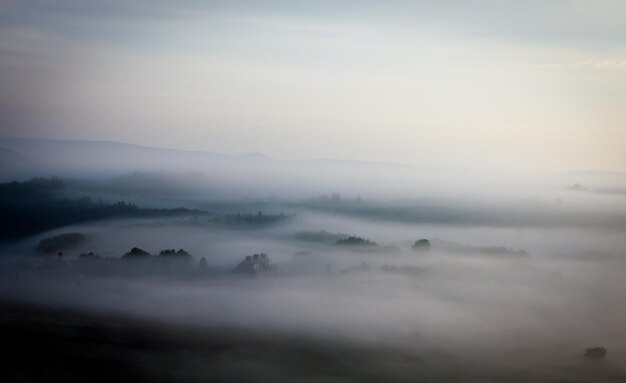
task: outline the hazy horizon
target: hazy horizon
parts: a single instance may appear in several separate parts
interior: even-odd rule
[[[544,172],[584,170],[626,171],[625,141],[626,59],[626,5],[618,0],[531,2],[473,0],[432,2],[421,1],[367,2],[219,2],[76,2],[65,0],[52,5],[42,1],[4,1],[0,25],[0,135],[46,138],[120,141],[142,145],[235,154],[259,152],[284,160],[322,158],[399,163],[429,167]]]
[[[140,148],[171,151],[212,154],[220,156],[233,157],[260,156],[273,160],[285,162],[328,161],[335,161],[349,163],[378,164],[396,166],[407,166],[424,169],[447,171],[465,171],[481,173],[541,174],[576,173],[591,173],[624,174],[626,171],[598,169],[588,169],[584,168],[567,170],[541,171],[523,170],[514,170],[486,168],[476,168],[470,169],[460,166],[455,167],[433,166],[398,162],[382,161],[361,158],[347,159],[324,157],[312,157],[280,158],[261,151],[237,152],[232,153],[200,149],[188,149],[179,147],[165,146],[154,146],[141,143],[110,140],[84,139],[62,138],[64,137],[54,138],[20,136],[0,136],[0,140],[30,140],[51,141],[75,143],[94,143],[127,145]],[[11,149],[0,146],[0,149]]]

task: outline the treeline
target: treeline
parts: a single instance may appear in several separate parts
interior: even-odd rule
[[[113,203],[102,201],[94,201],[88,197],[74,199],[64,196],[66,185],[62,179],[50,179],[38,178],[25,182],[13,182],[0,184],[0,241],[13,240],[32,235],[48,230],[76,223],[106,219],[129,217],[147,217],[193,215],[203,215],[208,213],[203,211],[182,208],[170,209],[145,209],[124,201]]]
[[[243,214],[239,213],[233,214],[227,214],[215,215],[210,218],[212,222],[224,225],[266,225],[280,222],[292,217],[292,215],[287,215],[283,213],[275,214],[265,214],[260,211],[255,214],[249,213]]]
[[[115,257],[101,256],[94,252],[82,253],[75,259],[66,260],[61,251],[57,256],[51,256],[43,257],[40,264],[34,270],[60,272],[78,275],[90,275],[111,276],[115,275],[138,276],[176,275],[181,276],[191,276],[209,271],[204,256],[198,264],[194,262],[192,256],[183,249],[165,249],[156,254],[152,254],[138,247],[135,247],[121,257]],[[32,266],[20,269],[22,271],[33,270]]]

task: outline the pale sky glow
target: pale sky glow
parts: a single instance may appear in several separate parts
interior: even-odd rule
[[[300,2],[179,2],[65,1],[4,1],[0,7],[0,135],[69,139],[112,140],[154,146],[205,150],[223,153],[262,152],[279,159],[332,158],[407,163],[430,167],[489,169],[524,171],[599,170],[626,171],[626,4],[622,1],[492,1]]]

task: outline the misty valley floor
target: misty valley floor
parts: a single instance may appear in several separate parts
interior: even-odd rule
[[[115,315],[87,313],[73,310],[4,302],[0,304],[0,331],[5,352],[1,365],[5,382],[51,381],[82,382],[88,381],[215,382],[303,381],[328,382],[358,381],[497,382],[590,382],[624,382],[626,374],[604,363],[581,360],[575,365],[525,370],[508,366],[469,366],[440,351],[411,351],[380,344],[365,344],[341,340],[325,341],[301,335],[240,329],[175,325],[127,318]]]
[[[63,194],[51,199],[48,191],[57,181],[38,180],[6,184],[4,202],[29,229],[50,211],[59,216],[17,242],[0,244],[0,334],[5,352],[0,361],[0,381],[19,382],[301,382],[626,382],[626,312],[623,276],[626,271],[625,209],[605,196],[593,195],[599,210],[582,191],[549,194],[565,197],[568,204],[530,204],[512,202],[467,208],[467,202],[441,203],[432,209],[427,201],[381,201],[332,195],[295,202],[286,200],[211,202],[173,191],[169,198],[191,208],[218,208],[216,213],[164,208],[156,197],[146,210],[127,203],[108,204],[87,198],[72,199]],[[593,346],[609,350],[604,360],[589,360],[582,355]],[[16,221],[1,215],[5,227],[13,227]],[[72,210],[80,220],[63,221]],[[89,187],[106,194],[106,188],[94,184]],[[15,204],[16,198],[24,195],[22,207]],[[155,198],[148,192],[137,197]],[[83,185],[74,194],[81,196]]]

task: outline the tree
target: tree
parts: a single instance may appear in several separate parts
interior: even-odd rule
[[[431,247],[431,242],[427,239],[421,239],[419,240],[414,242],[412,246],[413,251],[426,252],[430,251]]]
[[[135,259],[140,258],[147,257],[151,256],[149,255],[151,254],[137,247],[133,247],[130,251],[125,254],[124,254],[123,258],[130,259]]]
[[[162,257],[183,258],[187,258],[191,257],[191,255],[183,249],[179,249],[177,252],[175,249],[167,249],[160,251],[159,256]]]
[[[339,245],[356,246],[370,246],[372,247],[377,246],[377,243],[360,237],[354,236],[348,236],[350,237],[344,239],[340,239],[335,242],[335,244]]]

